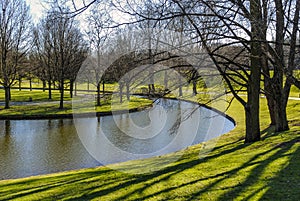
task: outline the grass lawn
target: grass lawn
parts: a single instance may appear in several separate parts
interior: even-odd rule
[[[212,151],[204,158],[199,158],[199,152],[204,151],[201,144],[193,146],[183,150],[184,154],[180,159],[167,165],[164,169],[148,173],[137,175],[115,170],[108,167],[99,167],[20,179],[0,181],[0,200],[7,200],[11,199],[20,200],[105,200],[192,200],[298,200],[300,193],[300,132],[299,128],[300,124],[299,116],[300,108],[300,101],[289,100],[288,113],[290,124],[290,131],[275,134],[271,129],[267,129],[269,122],[265,99],[261,99],[261,123],[263,136],[260,142],[249,144],[243,144],[244,128],[244,114],[242,108],[235,100],[227,113],[237,121],[237,127],[229,133],[222,136]],[[179,152],[163,156],[111,165],[115,168],[136,170],[141,169],[152,169],[175,157]]]
[[[60,95],[58,91],[52,91],[52,99],[50,102],[48,99],[48,91],[44,92],[41,90],[32,90],[34,91],[24,90],[20,91],[16,90],[11,90],[12,95],[11,102],[22,103],[22,104],[13,105],[8,109],[4,109],[0,105],[0,117],[3,116],[9,117],[18,116],[27,117],[25,116],[39,115],[43,116],[52,115],[73,114],[71,99],[69,93],[66,91],[64,99],[66,101],[63,110],[58,109],[59,103]],[[145,107],[151,105],[152,101],[143,98],[131,97],[131,101],[125,101],[121,104],[117,103],[115,99],[113,102],[109,98],[105,100],[101,99],[101,106],[96,107],[88,105],[75,111],[79,113],[100,112],[109,112],[112,110],[133,109],[136,108]],[[0,102],[4,102],[4,90],[0,90]],[[30,96],[32,98],[33,104],[28,101]],[[112,103],[114,107],[111,107]]]
[[[11,92],[11,101],[14,102],[28,102],[30,97],[32,98],[32,101],[49,101],[48,97],[48,93],[47,91],[43,92],[42,90],[34,90],[32,91],[28,90],[24,90],[20,91],[16,89],[12,89]],[[53,90],[52,93],[52,100],[50,101],[59,101],[60,97],[60,93],[56,90]],[[5,98],[4,90],[2,88],[0,91],[0,102],[4,102]],[[67,101],[71,100],[70,96],[68,92],[65,92],[64,99]]]

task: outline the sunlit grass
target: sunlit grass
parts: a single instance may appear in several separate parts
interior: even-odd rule
[[[236,120],[237,127],[229,133],[222,136],[212,151],[204,158],[199,158],[199,152],[203,150],[201,144],[190,147],[183,151],[183,156],[178,160],[169,164],[165,168],[152,172],[138,175],[125,173],[105,167],[92,168],[21,179],[0,181],[0,200],[12,199],[21,200],[139,200],[298,200],[300,192],[299,182],[300,178],[299,170],[300,164],[300,134],[299,130],[300,122],[299,118],[300,102],[289,100],[288,113],[291,130],[280,133],[274,133],[272,128],[268,128],[269,120],[265,99],[261,99],[261,115],[262,141],[250,144],[244,144],[243,140],[245,127],[243,109],[235,100],[227,113]],[[114,169],[128,169],[132,171],[157,169],[159,165],[177,156],[181,152],[176,152],[164,156],[112,165]]]
[[[14,117],[15,116],[23,116],[24,118],[27,116],[38,115],[42,116],[53,115],[73,114],[73,110],[72,105],[71,103],[65,103],[64,105],[64,109],[58,109],[58,103],[46,103],[48,104],[41,103],[43,104],[29,105],[19,105],[11,106],[10,109],[4,109],[0,110],[0,116]],[[113,110],[110,101],[105,103],[100,106],[96,106],[90,107],[89,106],[80,108],[81,109],[76,109],[76,113],[84,113],[101,112],[105,113],[113,111],[124,110],[128,110],[136,108],[141,108],[149,106],[152,104],[152,101],[145,99],[133,99],[129,102],[125,102],[122,104],[114,104]]]
[[[124,102],[121,104],[117,102],[117,99],[112,101],[109,97],[104,99],[101,99],[101,106],[96,106],[95,100],[86,104],[81,105],[81,108],[77,108],[73,112],[73,107],[69,93],[66,91],[64,99],[65,100],[64,109],[58,109],[59,105],[60,95],[58,91],[52,91],[52,100],[48,100],[48,92],[44,92],[40,90],[32,90],[34,91],[24,90],[20,91],[16,90],[11,91],[12,96],[11,101],[16,103],[10,106],[10,109],[4,109],[0,107],[0,116],[13,117],[20,116],[18,117],[37,116],[44,116],[51,115],[51,117],[55,117],[55,115],[70,115],[74,112],[79,113],[104,112],[105,113],[118,110],[128,110],[136,108],[143,108],[151,105],[152,101],[148,99],[143,98],[139,98],[132,96],[128,102],[124,96]],[[0,93],[0,101],[4,102],[4,94],[3,89]],[[31,98],[32,102],[29,101],[29,97]],[[76,99],[77,97],[73,98]]]

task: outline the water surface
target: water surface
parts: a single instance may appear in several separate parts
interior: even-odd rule
[[[45,120],[14,120],[0,121],[0,179],[4,179],[17,178],[43,174],[97,166],[134,159],[143,158],[164,154],[182,149],[192,144],[196,144],[219,136],[229,131],[234,127],[233,123],[219,114],[213,111],[188,102],[164,99],[161,99],[154,104],[152,109],[140,112],[111,116],[83,118],[69,119]],[[79,131],[77,134],[76,127]],[[118,150],[117,154],[114,152]]]

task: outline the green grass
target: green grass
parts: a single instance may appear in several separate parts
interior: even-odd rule
[[[47,91],[43,92],[42,90],[32,90],[34,91],[27,90],[23,90],[21,91],[13,89],[12,91],[11,89],[11,101],[16,102],[28,102],[30,97],[32,98],[32,101],[49,101],[48,98],[48,93]],[[60,97],[60,95],[59,91],[55,90],[53,90],[52,93],[52,100],[50,101],[59,101]],[[5,98],[4,90],[0,90],[0,102],[4,102]],[[66,101],[67,101],[71,100],[70,96],[68,92],[65,92],[64,97]]]
[[[212,151],[204,158],[199,158],[199,152],[205,150],[201,144],[190,147],[182,151],[183,155],[180,159],[167,165],[162,169],[147,173],[138,175],[118,171],[114,169],[126,169],[132,171],[157,169],[167,161],[171,160],[182,152],[172,153],[164,156],[112,165],[113,169],[109,167],[99,167],[20,179],[0,181],[0,200],[12,199],[17,200],[123,200],[252,200],[298,200],[300,193],[300,176],[299,172],[300,162],[300,121],[298,117],[300,110],[300,102],[290,100],[288,107],[288,116],[290,120],[290,131],[275,134],[268,126],[269,122],[265,99],[261,99],[261,123],[263,136],[261,141],[250,144],[243,144],[244,130],[244,116],[242,108],[235,100],[228,112],[237,122],[237,127],[220,138]]]
[[[0,116],[12,117],[19,116],[25,117],[27,116],[38,115],[42,116],[53,115],[71,114],[74,112],[79,113],[102,112],[107,112],[126,109],[142,108],[151,105],[152,101],[147,99],[141,98],[131,97],[130,101],[125,101],[121,104],[116,101],[118,100],[112,100],[109,98],[101,99],[101,106],[95,107],[95,103],[89,104],[81,105],[81,108],[77,109],[73,111],[70,95],[66,91],[65,98],[64,109],[62,110],[58,109],[59,105],[58,100],[59,102],[60,95],[58,91],[53,91],[52,98],[51,102],[48,99],[48,92],[44,92],[40,90],[32,90],[34,91],[24,90],[20,91],[16,90],[12,90],[11,93],[12,97],[11,101],[16,102],[21,102],[25,105],[13,105],[8,109],[4,109],[0,107]],[[3,89],[0,93],[0,101],[4,102],[4,94]],[[31,97],[34,103],[29,103],[29,97]]]

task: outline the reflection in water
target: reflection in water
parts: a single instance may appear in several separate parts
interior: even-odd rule
[[[103,164],[108,164],[130,160],[160,155],[180,150],[185,148],[190,145],[199,143],[219,136],[231,130],[234,126],[232,122],[213,111],[185,101],[180,101],[167,99],[161,100],[157,101],[152,109],[136,113],[125,114],[112,116],[102,117],[99,124],[95,118],[84,119],[76,118],[75,123],[80,139],[85,147],[91,155]]]
[[[94,157],[104,164],[164,154],[181,149],[191,144],[195,144],[216,136],[213,134],[227,132],[233,128],[233,124],[226,119],[224,129],[219,132],[214,129],[219,127],[219,124],[211,125],[216,117],[224,122],[224,118],[208,109],[202,108],[198,109],[194,116],[187,112],[193,110],[197,107],[193,104],[181,101],[159,99],[153,108],[145,111],[134,113],[94,118],[96,117],[75,119],[82,128],[85,139],[80,135],[78,137],[73,120],[69,119],[47,120],[22,120],[0,121],[0,179],[16,178],[34,175],[57,172],[88,167],[93,167],[101,165]],[[123,157],[120,155],[115,155],[112,149],[104,140],[108,140],[116,148],[124,152],[132,153],[134,157]],[[92,151],[88,151],[84,148],[88,146],[98,151],[100,146],[102,151],[100,154],[110,160],[107,161],[99,160]],[[176,129],[176,132],[172,133],[171,131],[178,120],[182,121],[187,115],[191,115],[188,119]]]
[[[86,151],[79,140],[72,120],[68,119],[62,120],[32,120],[10,121],[0,121],[0,179],[15,178],[24,177],[28,176],[76,169],[87,167],[94,167],[102,164],[93,159]]]
[[[5,135],[9,135],[11,132],[10,121],[8,120],[3,121],[5,122]]]

